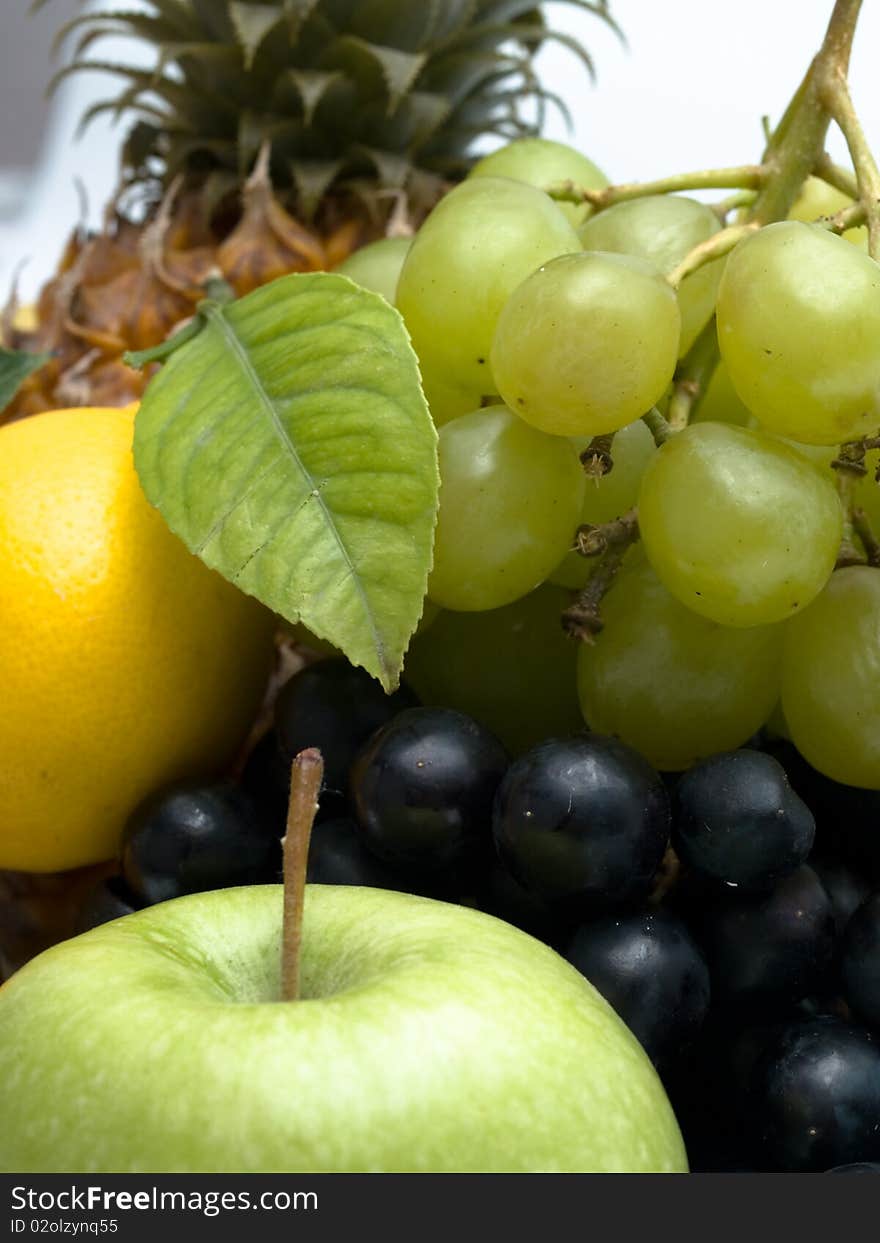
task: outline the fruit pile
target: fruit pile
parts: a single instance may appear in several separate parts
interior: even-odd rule
[[[121,874],[100,881],[80,913],[79,931],[183,893],[280,880],[289,762],[307,745],[319,745],[327,759],[326,783],[310,850],[308,876],[313,883],[395,889],[475,906],[528,931],[566,956],[616,1009],[656,1064],[679,1116],[693,1169],[819,1170],[880,1159],[875,1123],[880,1101],[878,958],[880,954],[880,869],[874,828],[880,794],[838,785],[809,768],[788,743],[758,738],[750,746],[705,758],[681,775],[659,774],[633,748],[607,735],[585,732],[532,745],[513,759],[485,725],[455,708],[422,706],[407,685],[388,698],[370,678],[341,659],[324,658],[296,673],[278,696],[274,726],[253,752],[240,783],[175,786],[144,802],[126,827]],[[848,832],[839,832],[840,808],[846,807]]]

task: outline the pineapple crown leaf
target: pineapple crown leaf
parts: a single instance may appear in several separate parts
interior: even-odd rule
[[[433,64],[430,73],[424,75],[424,86],[443,96],[456,108],[474,97],[493,97],[496,103],[505,98],[515,106],[517,99],[525,95],[542,107],[543,88],[533,71],[529,57],[501,52],[490,53],[474,51],[450,52]],[[513,96],[505,90],[512,85],[515,89]]]
[[[56,33],[51,46],[51,54],[54,59],[73,33],[82,27],[86,28],[84,33],[72,48],[71,59],[78,60],[91,44],[102,38],[123,35],[159,44],[182,37],[190,37],[197,28],[190,26],[184,28],[172,21],[143,12],[123,10],[108,10],[99,14],[89,13],[81,14],[65,22]]]
[[[478,10],[482,18],[494,22],[516,20],[527,17],[534,20],[535,16],[541,17],[541,5],[533,0],[478,0]],[[562,0],[562,2],[588,13],[607,24],[622,41],[624,38],[623,33],[613,16],[608,0]]]
[[[389,114],[394,111],[403,97],[410,89],[427,61],[426,53],[412,53],[372,43],[358,36],[348,35],[341,37],[337,44],[337,54],[344,58],[348,52],[365,57],[374,64],[382,76],[387,94],[387,105]]]
[[[481,46],[487,42],[494,46],[507,40],[518,40],[533,46],[553,42],[557,42],[572,51],[585,67],[591,79],[595,79],[595,65],[593,59],[577,38],[564,32],[550,29],[542,24],[535,23],[528,25],[518,22],[512,22],[495,25],[482,25],[461,33],[451,42],[451,46],[464,47],[471,45]]]
[[[343,78],[342,70],[321,71],[289,68],[279,79],[275,94],[278,106],[283,108],[283,102],[277,97],[287,84],[291,85],[299,96],[303,109],[303,119],[306,126],[311,126],[317,108],[331,87]]]
[[[406,158],[380,149],[363,146],[361,150],[364,157],[374,169],[381,185],[391,191],[402,191],[411,177],[413,169],[412,163]]]
[[[190,94],[184,85],[155,71],[111,61],[90,60],[79,65],[71,64],[63,67],[50,78],[48,90],[53,93],[66,77],[83,68],[125,77],[131,84],[120,96],[120,112],[134,110],[139,114],[162,115],[171,128],[176,124],[190,127],[206,134],[211,134],[211,123],[216,121],[218,114],[225,113],[238,119],[234,102],[217,93],[195,97]],[[156,99],[163,101],[167,108],[157,114]]]
[[[168,42],[163,45],[153,72],[155,77],[162,78],[168,65],[175,62],[185,71],[187,64],[196,64],[202,72],[207,68],[210,74],[215,74],[219,71],[235,71],[240,61],[240,55],[237,49],[211,43],[199,42]]]
[[[98,116],[111,113],[115,122],[135,100],[139,90],[133,87],[121,95],[110,99],[97,101],[90,106],[80,119],[76,133],[78,137]],[[145,117],[150,117],[161,124],[167,120],[166,114],[157,106],[144,101],[138,101],[138,110]],[[145,120],[141,120],[133,127],[127,141],[131,141],[134,135],[148,129],[151,134],[155,133],[155,126],[150,124]]]
[[[207,36],[220,42],[233,43],[237,41],[234,23],[229,11],[229,0],[179,0],[192,10]],[[147,0],[151,3],[162,3],[162,0]]]
[[[315,214],[325,193],[343,170],[345,163],[343,159],[331,161],[307,161],[299,159],[289,160],[290,173],[296,187],[299,202],[303,215],[310,218]]]
[[[299,28],[312,14],[320,0],[284,0],[283,9],[293,36]]]
[[[233,23],[238,43],[242,50],[245,70],[250,71],[261,44],[286,16],[285,12],[276,4],[250,4],[240,0],[229,0],[229,13]]]
[[[105,100],[87,110],[84,124],[103,112],[132,116],[133,129],[123,153],[126,180],[133,185],[143,183],[155,195],[181,172],[199,187],[216,173],[211,185],[246,180],[263,143],[271,143],[273,183],[290,208],[306,214],[328,190],[372,183],[376,202],[382,199],[382,187],[410,192],[438,186],[440,179],[464,175],[473,162],[473,140],[488,134],[508,138],[538,133],[548,104],[569,115],[563,100],[545,87],[534,67],[535,53],[552,42],[569,49],[593,77],[593,59],[578,39],[548,23],[541,0],[259,0],[142,0],[143,9],[126,8],[126,0],[98,3],[63,26],[58,41],[73,40],[71,62],[52,78],[53,88],[71,73],[95,68],[126,79],[116,101]],[[93,47],[104,38],[121,35],[155,51],[152,69],[102,60]],[[559,0],[559,5],[590,14],[617,30],[606,0]]]

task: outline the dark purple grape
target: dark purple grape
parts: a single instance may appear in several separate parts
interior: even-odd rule
[[[127,888],[123,877],[114,875],[101,880],[87,896],[81,908],[75,924],[74,935],[79,934],[121,917],[128,916],[142,905]]]
[[[823,1017],[789,1025],[771,1039],[753,1070],[748,1103],[750,1121],[763,1153],[765,1166],[771,1170],[819,1172],[841,1164],[878,1161],[880,1152],[880,1047],[866,1030],[834,1018]]]
[[[563,740],[550,740],[530,750],[512,764],[499,789],[493,816],[494,840],[503,863],[526,889],[570,912],[584,917],[645,898],[666,851],[670,824],[668,797],[660,777],[637,752],[615,739],[594,733]]]
[[[714,996],[719,1002],[780,1005],[794,1002],[822,990],[827,983],[833,955],[833,915],[830,899],[815,873],[804,864],[766,894],[722,897],[696,914],[694,927],[709,964]]]
[[[631,1030],[656,1065],[666,1065],[690,1046],[699,1032],[708,1011],[710,996],[709,972],[705,960],[684,924],[671,914],[660,909],[615,917],[609,916],[583,925],[576,931],[565,952],[567,959],[595,986]]]
[[[810,858],[809,865],[820,879],[830,899],[834,918],[836,938],[842,937],[850,918],[870,894],[871,888],[862,877],[846,864],[833,858]]]
[[[756,1146],[745,1105],[754,1066],[771,1039],[797,1017],[791,1010],[782,1017],[744,1017],[725,1009],[712,1006],[696,1042],[684,1058],[661,1070],[662,1077],[684,1136],[691,1167],[694,1172],[717,1172],[756,1168]]]
[[[463,878],[471,876],[491,858],[491,813],[494,794],[509,762],[506,751],[494,735],[467,715],[447,708],[412,708],[400,713],[372,737],[352,766],[351,792],[363,841],[378,858],[397,869],[424,875],[438,874]]]
[[[250,753],[241,776],[241,785],[254,802],[258,813],[267,825],[279,838],[284,836],[290,792],[291,763],[281,750],[277,735],[274,729],[267,732]]]
[[[281,689],[275,707],[275,725],[282,754],[288,762],[305,748],[316,747],[321,751],[324,763],[324,794],[321,801],[328,805],[335,795],[338,810],[344,804],[351,766],[358,752],[376,730],[389,722],[400,711],[417,705],[419,701],[409,687],[403,684],[391,695],[386,694],[380,684],[364,670],[339,657],[315,662],[296,673]]]
[[[561,919],[559,911],[534,894],[523,888],[501,863],[497,858],[492,863],[478,896],[478,908],[517,927],[538,939],[558,948],[571,936],[572,922]]]
[[[785,767],[793,787],[810,808],[815,818],[817,827],[817,845],[823,855],[836,856],[846,862],[874,888],[880,885],[880,791],[849,786],[834,781],[815,770],[804,760],[789,742],[776,742],[770,750]]]
[[[315,824],[312,833],[308,858],[307,879],[308,883],[361,886],[388,889],[406,888],[404,883],[390,872],[364,845],[357,824],[349,819],[338,819]]]
[[[857,1016],[871,1027],[880,1029],[880,891],[869,897],[851,917],[845,931],[841,948],[841,977],[845,999]]]
[[[280,841],[261,820],[251,799],[241,788],[230,782],[212,786],[180,785],[158,794],[141,804],[126,826],[123,842],[123,875],[128,888],[146,906],[185,894],[227,887],[280,880],[281,856]]]
[[[743,749],[711,756],[685,773],[676,785],[672,802],[673,818],[673,846],[684,863],[719,883],[751,889],[766,889],[796,869],[809,855],[816,831],[812,813],[790,787],[783,767],[771,756],[758,751]]]

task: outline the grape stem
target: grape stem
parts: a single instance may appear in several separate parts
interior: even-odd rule
[[[848,70],[851,49],[862,0],[836,0],[822,45],[769,141],[762,162],[769,172],[749,214],[750,218],[763,225],[786,218],[795,202],[807,177],[819,167],[824,168],[824,147],[831,116],[826,100],[827,84],[845,76]]]
[[[717,367],[720,355],[714,315],[707,323],[686,355],[680,362],[675,375],[672,394],[667,411],[667,421],[671,433],[677,433],[687,426]]]
[[[646,900],[649,906],[660,906],[677,884],[681,873],[681,863],[673,847],[669,845],[665,853],[658,872],[655,876],[653,889]]]
[[[545,191],[557,201],[578,204],[589,203],[597,212],[619,203],[648,196],[698,189],[730,189],[758,190],[764,182],[768,171],[761,165],[745,165],[676,174],[652,181],[613,185],[598,189],[583,187],[570,180],[553,183]]]
[[[840,69],[830,71],[824,80],[821,95],[825,106],[844,134],[856,174],[859,200],[865,212],[869,235],[869,254],[876,259],[880,250],[880,173],[854,106],[845,73]]]
[[[580,555],[587,558],[603,555],[610,548],[622,546],[627,549],[632,541],[636,512],[633,508],[622,516],[599,525],[583,524],[578,528],[574,550]]]
[[[673,289],[678,290],[687,277],[712,261],[727,254],[743,239],[760,228],[758,222],[752,221],[726,227],[693,248],[676,267],[667,274],[666,279]]]
[[[593,552],[584,552],[583,555],[600,555],[601,559],[586,585],[562,616],[562,625],[568,635],[591,645],[604,626],[600,610],[602,600],[610,587],[629,549],[639,536],[637,515],[634,509],[621,517],[600,527],[583,528],[585,545],[593,547]]]
[[[310,748],[299,753],[293,760],[286,834],[283,840],[283,876],[284,884],[282,938],[281,988],[283,1001],[296,1001],[300,994],[300,969],[304,899],[309,846],[323,775],[323,759],[318,749]]]
[[[854,173],[835,164],[826,151],[819,158],[813,170],[814,174],[829,185],[853,199],[857,199],[859,194],[858,183]]]
[[[614,433],[595,436],[585,450],[579,455],[581,463],[588,478],[597,480],[609,474],[613,469],[614,463],[611,451],[614,437]]]
[[[863,203],[857,202],[843,209],[833,215],[819,218],[816,223],[839,235],[851,228],[864,224],[867,217],[867,212]]]
[[[838,491],[844,513],[844,529],[836,569],[866,563],[866,558],[860,554],[855,544],[855,536],[858,536],[867,555],[867,564],[880,565],[880,550],[866,514],[862,509],[855,506],[855,489],[860,479],[866,475],[865,455],[868,450],[880,447],[880,436],[846,443],[840,446],[839,454],[831,464],[835,472]]]
[[[854,490],[859,478],[864,472],[864,465],[859,463],[855,458],[851,460],[844,456],[845,450],[850,446],[843,446],[840,458],[831,464],[836,469],[836,482],[844,517],[844,523],[840,549],[836,563],[836,568],[843,568],[847,566],[865,563],[855,545],[855,527],[853,518],[854,504]]]
[[[880,449],[880,436],[874,437],[867,437],[856,443],[860,448],[863,456],[865,452],[873,450]],[[841,448],[846,450],[852,446],[846,445]],[[878,474],[880,474],[880,465],[878,465]]]
[[[860,507],[854,507],[852,514],[853,526],[865,550],[868,564],[873,567],[880,568],[880,545],[864,510]]]
[[[659,447],[669,439],[673,432],[668,421],[657,408],[653,408],[642,416],[642,420],[652,433],[655,443]]]
[[[880,178],[849,96],[846,80],[852,43],[863,0],[836,0],[822,45],[775,130],[770,134],[761,163],[692,171],[643,182],[621,184],[598,188],[583,187],[570,180],[550,184],[545,191],[557,201],[591,205],[596,212],[621,202],[652,195],[704,189],[726,189],[757,192],[748,217],[761,226],[787,217],[807,177],[813,172],[846,193],[862,198],[870,216],[876,209],[877,227],[880,231]],[[832,163],[824,151],[825,136],[833,116],[846,136],[857,172],[857,185]]]
[[[846,443],[840,446],[838,456],[831,464],[833,469],[840,475],[849,475],[858,479],[867,473],[864,461],[866,452],[870,449],[879,446],[871,438],[865,438],[860,440]]]
[[[754,203],[757,192],[753,190],[741,190],[711,205],[711,209],[723,223],[731,213],[739,209],[749,207]]]

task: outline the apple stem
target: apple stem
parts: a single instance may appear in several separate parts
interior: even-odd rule
[[[313,747],[299,753],[293,760],[286,835],[283,841],[283,884],[282,964],[281,979],[283,1001],[295,1001],[299,997],[303,912],[309,846],[323,775],[323,760],[320,752]]]

